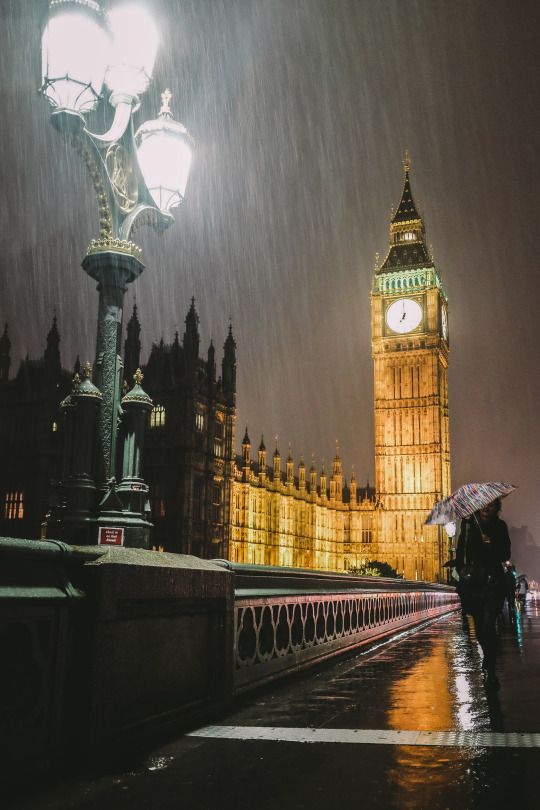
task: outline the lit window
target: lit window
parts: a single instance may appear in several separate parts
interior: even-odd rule
[[[203,413],[197,412],[195,416],[195,426],[197,431],[201,432],[204,430],[205,422],[205,418]]]
[[[52,427],[52,432],[57,432],[58,430],[58,424],[54,421],[53,420]]]
[[[223,448],[222,441],[218,439],[214,439],[214,455],[219,458],[223,457]]]
[[[4,503],[4,518],[10,520],[20,520],[24,518],[24,495],[23,491],[12,491],[7,493],[6,492]]]
[[[155,405],[152,410],[150,416],[150,427],[153,428],[157,427],[161,427],[165,425],[165,414],[166,414],[164,406],[160,405]]]
[[[404,240],[409,241],[414,241],[416,237],[415,233],[413,232],[405,232],[403,235]]]

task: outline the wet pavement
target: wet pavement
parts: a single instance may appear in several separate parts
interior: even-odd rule
[[[499,693],[487,693],[482,684],[480,655],[473,633],[463,627],[460,615],[443,618],[362,653],[241,699],[229,715],[179,738],[125,768],[89,777],[79,777],[26,793],[8,806],[21,810],[116,809],[252,810],[317,808],[421,808],[459,810],[539,805],[540,801],[540,702],[537,695],[540,675],[540,600],[530,599],[514,625],[506,620],[500,629],[498,669],[501,686]]]

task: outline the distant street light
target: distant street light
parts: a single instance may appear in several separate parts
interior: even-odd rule
[[[135,227],[146,223],[161,231],[174,221],[170,211],[183,201],[192,158],[193,142],[183,125],[173,120],[170,109],[171,91],[164,91],[159,118],[144,123],[133,133],[133,115],[140,106],[139,97],[150,84],[158,43],[158,32],[150,15],[140,6],[121,5],[106,14],[95,0],[49,0],[49,16],[42,38],[42,92],[52,107],[51,120],[57,130],[75,147],[88,167],[97,198],[100,221],[100,238],[92,240],[82,264],[85,271],[98,282],[99,302],[96,359],[92,381],[102,396],[98,410],[98,436],[97,463],[94,470],[79,470],[76,447],[71,450],[71,461],[66,458],[60,502],[51,515],[50,527],[72,542],[95,543],[102,526],[117,528],[127,545],[148,546],[150,525],[144,515],[149,492],[140,475],[140,450],[133,446],[133,431],[123,429],[132,436],[124,452],[136,454],[137,464],[122,464],[122,452],[117,448],[120,417],[132,413],[133,401],[148,409],[150,401],[140,386],[140,377],[134,386],[137,394],[124,414],[121,402],[121,343],[124,296],[128,285],[143,272],[140,249],[129,239]],[[104,134],[91,133],[86,127],[84,115],[99,106],[104,83],[111,92],[109,102],[115,111],[110,129]],[[74,405],[82,401],[80,379],[67,411],[72,419]],[[118,470],[129,469],[131,474],[117,485]],[[97,484],[93,492],[89,477]]]

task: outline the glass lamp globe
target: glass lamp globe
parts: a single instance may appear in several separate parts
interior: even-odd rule
[[[147,187],[157,207],[162,211],[167,213],[183,201],[193,155],[193,140],[183,125],[173,119],[169,106],[171,95],[170,91],[165,91],[162,95],[162,107],[158,118],[144,123],[137,132],[135,137],[138,149],[138,161]]]
[[[112,94],[112,104],[115,96],[127,96],[133,99],[143,93],[147,88],[151,78],[159,41],[158,31],[151,16],[145,9],[131,5],[122,5],[109,11],[107,16],[113,39],[110,64],[107,69],[105,80]]]
[[[49,4],[49,18],[42,36],[42,91],[53,108],[71,111],[79,114],[91,111],[96,105],[99,99],[109,58],[110,38],[104,23],[103,11],[98,3],[93,0],[52,0]]]

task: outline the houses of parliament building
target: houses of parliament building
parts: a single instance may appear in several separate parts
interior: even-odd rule
[[[192,299],[181,341],[178,332],[171,343],[154,344],[145,366],[141,361],[140,325],[136,306],[127,325],[123,363],[125,385],[140,367],[152,402],[144,442],[143,477],[149,488],[146,512],[153,525],[152,545],[169,551],[254,564],[290,566],[329,571],[354,570],[372,559],[387,562],[407,579],[443,580],[442,565],[448,555],[442,530],[423,525],[433,503],[450,493],[450,463],[447,374],[449,341],[447,301],[437,268],[426,246],[425,226],[412,197],[409,164],[406,158],[403,194],[390,222],[390,244],[385,260],[376,262],[371,293],[372,354],[374,363],[375,486],[360,486],[353,476],[346,485],[338,446],[329,472],[293,460],[290,449],[283,457],[277,445],[267,450],[263,437],[253,445],[248,430],[236,432],[236,346],[231,327],[224,342],[219,375],[213,343],[201,358],[197,311]],[[45,537],[54,483],[62,477],[62,419],[58,404],[70,394],[73,376],[82,374],[78,361],[71,373],[61,367],[60,338],[55,317],[40,360],[25,359],[12,379],[8,325],[0,337],[0,536]],[[235,452],[236,440],[242,434],[240,455]]]

